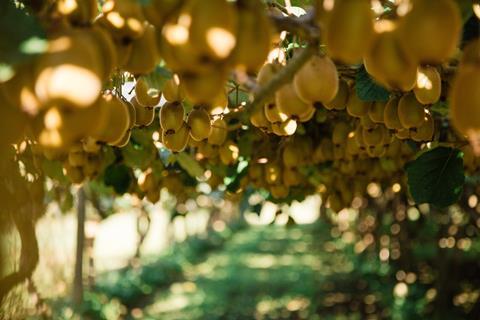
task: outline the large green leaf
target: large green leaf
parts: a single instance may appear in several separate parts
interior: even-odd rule
[[[190,176],[194,178],[201,177],[204,175],[204,169],[191,155],[184,152],[175,155],[175,158],[178,163]]]
[[[113,164],[106,168],[104,176],[104,182],[106,186],[110,186],[114,189],[117,194],[122,194],[126,193],[129,189],[133,179],[133,174],[130,168],[123,164]]]
[[[375,101],[388,101],[389,97],[389,92],[384,88],[375,82],[367,72],[363,65],[358,71],[356,77],[356,92],[359,98],[364,101],[374,102]]]
[[[459,198],[463,190],[465,179],[463,164],[463,154],[460,150],[442,146],[431,150],[422,154],[415,160],[407,164],[406,168],[408,179],[408,185],[411,195],[417,204],[428,203],[441,208],[446,207],[456,202]]]

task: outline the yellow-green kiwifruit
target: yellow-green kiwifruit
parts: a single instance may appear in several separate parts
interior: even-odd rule
[[[131,137],[131,130],[127,130],[121,139],[116,142],[113,144],[115,147],[122,148],[126,146],[129,142]]]
[[[366,115],[368,115],[369,110],[371,106],[372,102],[364,101],[360,99],[356,93],[356,89],[352,88],[350,91],[346,109],[348,114],[354,117],[360,118]]]
[[[415,88],[413,89],[416,99],[421,103],[425,105],[429,105],[434,104],[439,101],[441,94],[441,77],[439,72],[436,67],[428,66],[420,66],[417,71],[417,76]]]
[[[309,113],[307,113],[299,117],[298,121],[303,123],[309,121],[315,116],[317,109],[315,107],[310,109]]]
[[[351,127],[345,122],[339,122],[334,124],[332,135],[332,141],[335,146],[342,146],[346,143],[348,136],[351,131]]]
[[[334,156],[334,146],[331,140],[326,138],[323,138],[320,142],[318,149],[319,149],[319,155],[322,161],[322,162],[331,161],[333,160]]]
[[[37,116],[33,126],[33,130],[37,140],[41,146],[47,148],[67,151],[72,144],[90,135],[93,135],[104,130],[108,124],[110,119],[109,108],[104,108],[100,106],[100,102],[88,108],[72,108],[55,106],[49,108]],[[119,125],[123,126],[123,121],[119,121]]]
[[[266,118],[270,123],[285,122],[288,118],[288,116],[284,113],[280,111],[276,103],[269,103],[264,105],[264,113]]]
[[[121,140],[129,129],[130,120],[128,106],[119,98],[112,94],[108,93],[103,95],[99,101],[100,108],[105,115],[104,119],[107,119],[102,124],[92,136],[99,141],[114,145]]]
[[[212,116],[221,115],[227,112],[229,104],[229,100],[227,92],[223,89],[217,96],[212,99],[212,102],[205,106],[208,113]]]
[[[39,101],[45,105],[62,104],[74,107],[85,108],[89,107],[97,100],[100,95],[102,87],[102,79],[105,72],[100,50],[97,46],[92,46],[92,39],[91,35],[87,30],[81,30],[69,30],[60,32],[48,40],[48,45],[47,52],[40,56],[35,65],[35,78],[34,83],[35,93]]]
[[[374,158],[379,158],[384,156],[386,152],[386,148],[381,144],[380,144],[378,145],[377,145],[367,148],[367,153],[369,157]]]
[[[411,54],[416,60],[422,64],[437,64],[444,61],[453,55],[461,37],[462,21],[459,10],[455,1],[447,0],[417,0],[412,2],[412,8],[400,22],[399,35],[400,33],[400,40],[407,53]]]
[[[480,90],[477,89],[480,88],[480,66],[473,67],[460,69],[457,74],[452,84],[450,92],[450,115],[452,123],[455,129],[462,134],[469,137],[472,140],[478,140],[478,134],[480,131]]]
[[[371,8],[371,2],[368,0],[337,0],[331,13],[326,28],[326,38],[327,50],[330,56],[337,60],[341,61],[347,64],[354,64],[360,62],[370,43],[373,33],[373,25],[374,17]]]
[[[395,29],[376,34],[371,44],[364,57],[364,64],[368,73],[381,84],[392,90],[408,91],[412,89],[415,85],[417,66],[416,61],[412,59],[399,43],[398,33]]]
[[[355,128],[354,135],[355,142],[356,142],[359,149],[361,150],[365,150],[367,147],[367,146],[364,140],[363,131],[364,129],[362,125],[360,124]]]
[[[365,143],[368,147],[373,147],[379,145],[383,145],[384,136],[385,132],[385,127],[382,125],[378,125],[374,128],[363,128],[363,139]]]
[[[271,124],[268,120],[265,115],[264,107],[258,106],[252,110],[250,117],[250,121],[252,125],[262,130],[262,131],[267,130],[271,125]]]
[[[135,93],[137,101],[139,104],[145,107],[152,107],[157,106],[160,101],[161,95],[162,93],[157,89],[149,85],[147,78],[141,77],[137,79],[135,86]]]
[[[292,136],[296,131],[298,125],[296,120],[291,119],[289,119],[283,122],[278,122],[272,123],[272,131],[275,135],[280,136]]]
[[[180,128],[175,131],[164,131],[162,137],[162,141],[166,148],[173,152],[180,152],[184,150],[188,143],[189,137],[189,132],[187,124],[184,121],[183,124]]]
[[[84,166],[87,160],[87,155],[83,150],[83,149],[80,144],[80,148],[79,150],[75,149],[71,149],[68,154],[68,163],[72,166],[76,167],[80,167]]]
[[[164,132],[167,133],[175,132],[183,126],[184,122],[185,112],[183,104],[179,102],[173,102],[164,104],[161,108],[159,117],[160,125]]]
[[[91,34],[94,39],[96,44],[100,50],[102,59],[102,64],[104,67],[104,72],[102,78],[104,81],[109,79],[110,75],[114,72],[115,68],[122,67],[126,61],[120,61],[119,51],[109,31],[97,23],[92,26],[91,30]]]
[[[202,54],[207,56],[214,60],[223,60],[230,56],[236,44],[237,36],[238,13],[233,4],[225,0],[210,0],[206,7],[204,0],[191,0],[186,3],[186,12],[190,13],[191,22],[189,29],[189,40]]]
[[[116,39],[124,42],[133,40],[142,36],[145,31],[145,20],[140,3],[135,0],[106,0],[102,6],[102,14],[99,18],[100,23],[107,27],[112,33]]]
[[[395,134],[396,137],[401,140],[405,140],[410,138],[411,136],[411,131],[409,129],[403,128],[404,129],[397,130]]]
[[[178,8],[182,1],[176,0],[151,0],[147,2],[142,4],[142,7],[145,18],[152,24],[156,27],[159,28],[163,27],[164,24],[169,15],[170,15]]]
[[[55,3],[56,7],[56,11],[63,16],[66,16],[71,23],[78,26],[85,26],[90,24],[98,13],[97,0],[60,0]]]
[[[131,98],[130,103],[134,108],[135,112],[135,126],[138,127],[143,127],[148,126],[153,123],[155,116],[155,112],[154,108],[150,107],[145,107],[143,106],[138,102],[136,97],[135,96]]]
[[[398,111],[398,115],[403,128],[410,129],[417,128],[423,124],[425,116],[425,111],[424,107],[416,98],[414,94],[411,92],[406,94],[399,100]]]
[[[247,1],[241,4],[237,3],[238,18],[237,33],[237,39],[235,48],[232,54],[233,61],[239,70],[252,74],[256,73],[262,66],[266,60],[270,50],[273,33],[273,27],[270,19],[266,12],[265,7],[260,1]]]
[[[184,100],[185,98],[185,93],[181,84],[178,75],[174,74],[171,79],[167,80],[163,89],[163,95],[166,101],[169,102],[180,102]]]
[[[260,87],[263,87],[268,84],[271,80],[278,72],[282,67],[282,65],[278,63],[265,63],[260,69],[257,76],[257,82]],[[276,96],[272,95],[266,100],[266,103],[274,103],[275,97]]]
[[[312,108],[314,108],[311,103],[307,103],[300,99],[292,82],[281,87],[275,94],[275,103],[279,110],[290,118],[295,120],[299,119],[307,114],[310,114]]]
[[[298,96],[306,103],[329,103],[336,97],[339,87],[339,76],[335,65],[331,59],[327,56],[314,55],[309,59],[295,75],[294,80],[294,87]]]
[[[393,130],[399,130],[403,128],[403,127],[398,114],[399,97],[394,96],[390,98],[385,107],[384,114],[384,123],[387,128]]]
[[[463,53],[460,64],[460,67],[473,66],[473,67],[478,66],[480,66],[480,38],[476,38],[468,43],[463,49]]]
[[[94,154],[98,153],[101,149],[102,147],[100,143],[98,141],[91,137],[86,137],[86,138],[82,140],[82,142],[83,150],[87,153]]]
[[[222,163],[228,166],[228,165],[232,165],[236,163],[238,159],[240,150],[237,144],[231,140],[227,140],[219,149],[219,156]]]
[[[368,115],[373,122],[376,123],[380,123],[378,124],[384,123],[384,111],[386,106],[386,102],[381,101],[377,101],[370,105],[371,106],[368,112]]]
[[[154,25],[146,24],[145,31],[142,36],[132,42],[132,50],[127,63],[122,67],[131,74],[138,75],[146,74],[150,73],[154,70],[160,59],[156,44],[156,31]]]
[[[369,115],[368,114],[360,118],[360,122],[362,126],[366,129],[372,129],[376,127],[377,125],[376,123],[372,121]]]
[[[359,146],[359,145],[355,136],[356,132],[354,131],[353,131],[348,135],[345,149],[347,154],[351,156],[358,156],[361,152],[362,151]]]
[[[337,93],[334,99],[331,101],[323,104],[327,110],[343,110],[346,108],[349,96],[350,89],[346,81],[342,79],[340,79]]]
[[[228,127],[226,121],[221,118],[219,118],[212,122],[212,129],[210,134],[208,138],[208,143],[210,144],[219,146],[223,144],[226,140],[228,132]]]
[[[218,145],[214,145],[210,144],[206,141],[203,141],[198,148],[198,152],[202,154],[205,158],[210,159],[216,159],[219,155],[219,149]]]
[[[430,113],[426,113],[425,116],[423,124],[417,128],[418,129],[411,133],[411,137],[414,141],[421,142],[428,142],[433,140],[433,138],[435,131],[435,123],[433,118]]]
[[[196,105],[207,105],[213,102],[213,101],[224,89],[227,77],[224,71],[220,70],[215,70],[217,71],[201,74],[181,74],[180,79],[186,95],[189,101]]]
[[[134,105],[130,102],[124,101],[125,105],[126,104],[129,114],[129,124],[128,128],[131,129],[136,126],[136,112],[137,112]]]
[[[211,120],[210,116],[205,109],[201,108],[193,109],[188,116],[187,121],[190,131],[190,135],[193,140],[197,141],[201,141],[208,138],[212,130]]]

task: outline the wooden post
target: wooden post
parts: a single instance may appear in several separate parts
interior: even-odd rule
[[[86,205],[86,201],[85,192],[82,186],[78,191],[77,196],[77,237],[76,256],[73,287],[72,297],[74,305],[78,307],[82,304],[83,300],[83,258],[85,239],[85,231]]]

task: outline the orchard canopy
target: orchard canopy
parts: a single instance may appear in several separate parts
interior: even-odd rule
[[[220,193],[223,198],[243,208],[250,206],[248,199],[253,193],[272,203],[287,204],[318,194],[331,216],[348,209],[374,209],[402,205],[442,210],[452,206],[465,211],[477,226],[480,156],[480,2],[471,0],[99,0],[5,0],[0,3],[0,181],[0,228],[19,230],[22,248],[18,271],[6,275],[0,266],[0,298],[33,273],[39,258],[34,226],[50,202],[64,203],[71,186],[94,186],[118,197],[125,194],[153,203],[160,201],[162,188],[181,204],[202,194]],[[0,250],[0,261],[8,254]]]

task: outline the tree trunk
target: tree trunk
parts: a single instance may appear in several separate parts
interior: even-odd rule
[[[77,237],[76,256],[74,276],[73,291],[72,297],[74,305],[79,306],[83,303],[83,258],[85,239],[85,233],[84,226],[85,228],[86,205],[85,193],[83,187],[78,190],[77,199]]]

